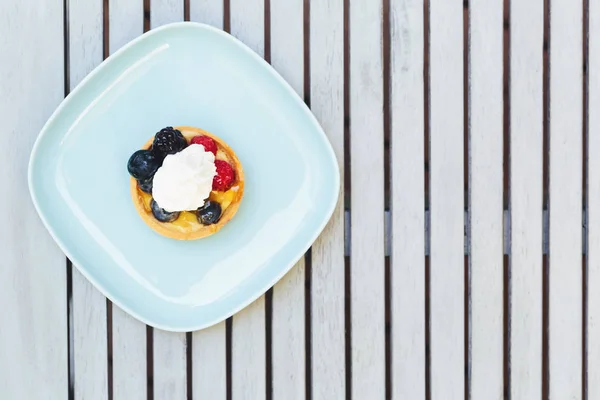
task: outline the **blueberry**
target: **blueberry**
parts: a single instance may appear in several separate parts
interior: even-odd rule
[[[218,222],[221,216],[221,211],[222,213],[221,207],[219,203],[214,201],[206,201],[204,205],[197,210],[197,217],[199,222],[204,225],[209,225],[214,224]]]
[[[160,207],[153,198],[150,205],[153,215],[158,221],[163,222],[172,222],[176,220],[179,216],[181,212],[169,212]]]
[[[153,177],[158,168],[161,166],[161,161],[157,158],[153,152],[146,150],[138,150],[132,154],[128,161],[127,168],[130,175],[139,180],[146,180]]]
[[[138,187],[144,192],[150,194],[152,194],[153,184],[153,177],[151,177],[145,180],[138,180]]]
[[[169,154],[174,154],[184,149],[187,145],[187,141],[180,131],[172,128],[173,127],[167,127],[160,130],[155,136],[152,146],[153,151],[158,157],[163,159]]]

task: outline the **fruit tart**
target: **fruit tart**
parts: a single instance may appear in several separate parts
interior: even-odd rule
[[[199,128],[184,126],[163,128],[129,158],[127,168],[130,175],[130,191],[135,208],[145,223],[152,229],[163,236],[179,240],[194,240],[209,236],[217,232],[234,217],[242,200],[244,188],[244,176],[241,164],[234,151],[220,138]]]

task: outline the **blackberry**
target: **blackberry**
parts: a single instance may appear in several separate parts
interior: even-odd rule
[[[160,130],[155,136],[152,146],[152,151],[163,159],[168,155],[177,153],[187,147],[187,142],[186,140],[179,130],[174,129],[171,127],[167,127]]]

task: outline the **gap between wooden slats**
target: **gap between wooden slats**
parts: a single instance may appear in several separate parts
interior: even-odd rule
[[[146,364],[147,360],[146,341],[146,325],[131,316],[115,305],[112,305],[112,349],[113,373],[112,388],[114,400],[139,400],[147,398],[147,387]],[[108,0],[108,26],[109,30],[108,43],[108,50],[110,55],[127,43],[143,33],[143,2],[139,0]]]
[[[305,399],[305,301],[304,294],[305,272],[305,262],[302,258],[273,288],[272,307],[271,363],[272,369],[272,395],[274,399]],[[303,0],[291,0],[286,2],[274,1],[270,3],[270,36],[271,64],[291,86],[300,97],[304,97],[304,7]]]
[[[543,154],[543,206],[544,210],[548,210],[549,206],[549,134],[550,127],[549,118],[549,95],[550,91],[549,86],[549,44],[550,30],[549,28],[550,14],[549,10],[550,0],[544,0],[543,69],[543,140],[542,144]],[[548,261],[549,257],[546,252],[542,259],[542,326],[542,398],[549,398],[549,266]],[[549,243],[549,232],[544,228],[543,235],[543,240],[545,244]]]
[[[600,139],[600,115],[596,110],[600,110],[600,2],[591,0],[586,2],[588,7],[589,29],[587,48],[589,52],[588,57],[588,86],[586,115],[588,119],[587,131],[588,145],[588,197],[589,213],[587,217],[588,225],[588,247],[589,251],[587,255],[588,279],[587,304],[588,308],[587,331],[588,344],[587,367],[588,400],[600,398],[600,257]]]
[[[583,145],[582,164],[582,179],[583,201],[583,231],[582,244],[584,249],[584,253],[582,261],[582,368],[582,400],[588,400],[588,301],[588,256],[586,253],[588,248],[588,227],[589,205],[588,201],[589,197],[588,187],[589,165],[588,157],[589,153],[588,122],[589,124],[588,113],[589,61],[589,50],[588,46],[589,42],[589,0],[582,0],[583,13],[582,30],[582,61],[583,65],[582,94],[582,141]]]
[[[344,233],[350,229],[345,227],[343,185],[342,183],[337,206],[323,233],[312,246],[311,306],[312,344],[312,400],[346,399],[346,392],[344,296],[344,272],[345,268]],[[329,1],[312,1],[310,7],[310,90],[311,108],[327,135],[336,155],[340,168],[341,183],[344,182],[344,39],[344,0],[331,0]]]
[[[67,273],[65,258],[43,226],[31,202],[27,186],[27,164],[34,141],[47,119],[63,99],[65,78],[63,59],[63,0],[5,0],[0,3],[0,29],[2,61],[0,65],[0,85],[2,92],[0,111],[3,127],[0,137],[8,147],[0,160],[0,165],[3,172],[0,181],[6,190],[0,201],[1,208],[14,211],[4,213],[0,220],[0,252],[2,259],[0,270],[0,315],[3,321],[0,330],[0,397],[12,399],[69,398],[68,360]]]
[[[502,57],[503,65],[503,82],[502,86],[503,98],[503,110],[502,114],[503,126],[503,157],[502,161],[503,175],[503,209],[507,209],[510,214],[510,199],[511,173],[510,156],[511,152],[510,131],[510,48],[511,44],[510,27],[510,0],[503,0],[503,53]],[[503,275],[504,280],[503,285],[503,393],[504,397],[510,399],[511,387],[511,383],[510,379],[511,369],[510,361],[511,357],[511,344],[510,340],[511,320],[510,308],[511,300],[511,269],[510,226],[510,218],[506,218],[505,214],[503,226],[504,226],[504,238]]]
[[[463,9],[461,3],[451,3],[439,0],[431,0],[430,5],[430,129],[430,206],[431,214],[430,299],[431,359],[431,399],[463,399],[465,395],[464,378],[464,317],[464,235],[463,118],[463,59],[459,55],[463,55]]]
[[[108,372],[106,299],[79,271],[73,264],[72,275],[72,320],[73,334],[71,338],[73,342],[73,382],[75,398],[98,399],[104,399],[108,397]],[[79,0],[69,0],[68,6],[69,14],[68,22],[70,34],[68,38],[69,52],[69,90],[74,89],[82,79],[98,65],[103,60],[103,2],[99,0],[91,2],[86,2]]]
[[[250,305],[232,317],[231,379],[231,391],[233,399],[249,398],[258,400],[267,398],[266,369],[267,371],[266,348],[265,298],[264,294]],[[265,56],[265,0],[230,0],[230,32],[261,56]]]
[[[550,4],[549,71],[550,76],[549,91],[550,108],[549,117],[549,291],[549,397],[559,399],[582,399],[582,257],[581,253],[582,245],[582,98],[582,2],[575,5],[569,0],[552,0]]]
[[[384,176],[384,210],[390,210],[391,206],[391,133],[391,41],[391,22],[390,11],[391,5],[389,0],[382,0],[382,7],[381,30],[382,36],[381,40],[382,48],[382,81],[383,85],[382,89],[383,109],[383,130],[384,152],[383,156],[384,166],[383,174]],[[385,249],[384,251],[384,345],[384,365],[385,377],[384,382],[385,386],[384,390],[386,399],[391,397],[392,392],[392,311],[391,256],[385,256]],[[391,242],[391,238],[386,238],[385,233],[389,230],[386,226],[386,221],[384,218],[384,247],[387,240]]]
[[[390,6],[391,64],[390,68],[391,82],[391,193],[391,216],[386,212],[386,230],[392,228],[386,236],[386,255],[391,255],[392,331],[392,398],[425,399],[426,380],[425,371],[425,260],[424,256],[425,246],[424,151],[424,24],[423,5],[418,2],[392,1]]]
[[[108,400],[114,400],[114,395],[113,389],[114,385],[113,362],[113,303],[107,298],[105,299],[106,309],[107,356],[107,371]],[[102,46],[103,58],[106,59],[110,53],[110,19],[109,0],[102,0],[103,8],[102,16],[103,26],[103,42]]]
[[[463,2],[463,180],[464,206],[466,210],[471,210],[471,182],[470,177],[471,171],[470,146],[471,148],[470,135],[470,76],[471,72],[470,65],[470,16],[469,1]],[[471,329],[472,325],[471,316],[471,225],[471,218],[465,219],[465,251],[467,254],[464,258],[464,319],[463,323],[464,329],[464,374],[465,400],[471,400]]]
[[[187,377],[192,380],[192,394],[194,399],[226,400],[227,394],[226,337],[226,321],[220,323],[200,331],[193,332],[192,361],[192,375]],[[190,21],[206,23],[221,29],[223,28],[224,14],[224,0],[190,0]]]
[[[469,70],[469,117],[470,145],[469,152],[470,172],[469,181],[470,239],[471,309],[471,330],[470,334],[471,376],[470,398],[477,399],[489,398],[500,399],[503,394],[503,248],[503,53],[503,2],[498,0],[469,3],[469,21],[470,25],[469,40]]]

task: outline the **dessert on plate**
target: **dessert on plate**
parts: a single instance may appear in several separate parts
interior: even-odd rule
[[[162,128],[138,150],[131,155],[128,161],[127,168],[130,175],[130,189],[134,206],[144,222],[157,233],[173,239],[184,240],[192,240],[207,237],[217,232],[234,217],[242,200],[244,188],[244,176],[241,164],[235,153],[222,139],[202,129],[186,126]]]

